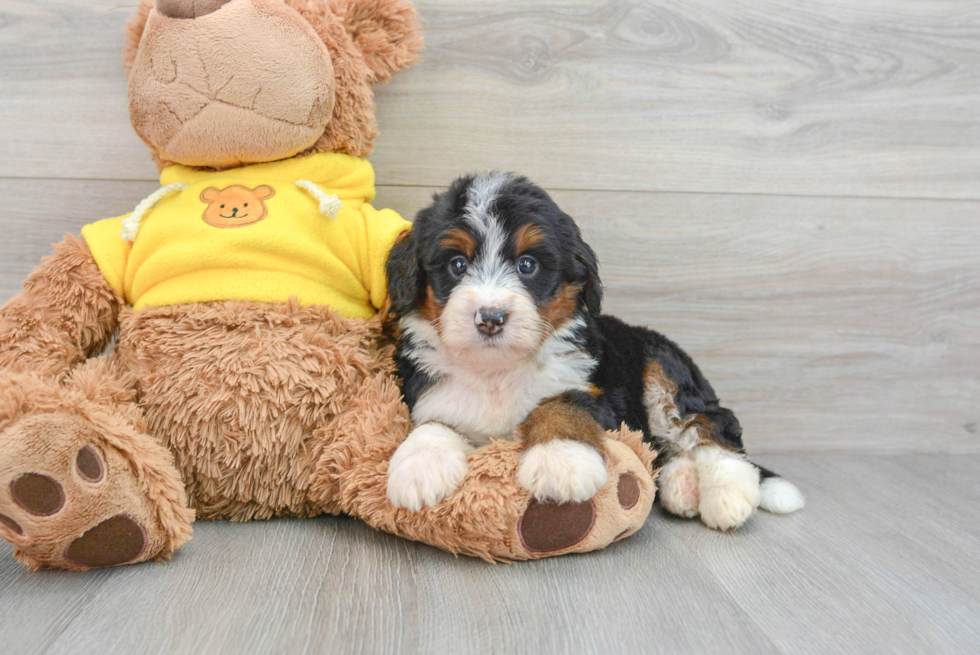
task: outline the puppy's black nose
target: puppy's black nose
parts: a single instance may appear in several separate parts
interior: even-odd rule
[[[477,329],[485,335],[490,336],[500,332],[506,322],[508,317],[508,313],[501,309],[484,307],[479,310],[476,321]]]

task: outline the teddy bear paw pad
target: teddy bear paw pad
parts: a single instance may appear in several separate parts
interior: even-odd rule
[[[3,514],[0,514],[0,524],[2,524],[17,535],[23,535],[23,530],[19,524],[11,518]]]
[[[42,517],[54,515],[64,507],[65,501],[65,494],[62,485],[49,476],[37,473],[27,473],[20,476],[10,484],[10,493],[15,503],[30,514]]]
[[[86,481],[92,483],[98,483],[102,478],[104,474],[104,469],[102,461],[97,452],[92,446],[86,446],[79,451],[76,460],[76,468],[80,476]]]
[[[627,472],[620,474],[617,485],[617,498],[622,508],[628,510],[633,508],[640,499],[641,491],[640,485],[638,480],[634,474]]]
[[[589,501],[557,503],[531,499],[517,523],[517,537],[524,550],[520,557],[537,558],[572,552],[586,552],[603,548],[635,533],[643,524],[650,511],[656,492],[656,486],[645,463],[631,447],[615,439],[607,439],[605,446],[606,482]]]
[[[590,501],[555,504],[536,500],[532,498],[517,527],[523,544],[528,551],[541,553],[561,550],[575,546],[584,540],[590,533],[595,523],[596,514],[594,504]]]
[[[145,529],[136,521],[128,516],[121,514],[105,520],[89,530],[71,543],[65,552],[65,558],[72,563],[91,568],[113,566],[129,562],[142,555],[148,542]]]
[[[17,556],[32,566],[49,566],[74,570],[117,565],[149,558],[161,550],[162,540],[154,504],[141,487],[129,457],[104,442],[93,426],[77,417],[61,415],[31,416],[0,435],[0,535],[17,548]]]

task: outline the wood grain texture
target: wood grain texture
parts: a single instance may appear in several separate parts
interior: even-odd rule
[[[738,411],[750,453],[823,451],[930,452],[980,452],[980,229],[976,228],[980,202],[951,201],[772,197],[766,196],[557,191],[554,199],[577,220],[599,256],[606,293],[605,310],[632,322],[652,326],[679,342],[698,362],[725,402]],[[0,180],[0,196],[7,198],[7,239],[0,243],[0,301],[9,298],[55,240],[102,216],[123,214],[156,188],[153,183],[55,180]],[[380,186],[376,205],[389,206],[409,217],[428,202],[432,189]]]
[[[419,1],[428,45],[422,62],[378,92],[382,135],[374,159],[380,180],[389,184],[441,186],[458,173],[479,168],[521,169],[550,188],[651,190],[980,199],[980,4],[958,0],[821,0],[809,3],[792,0],[520,1],[481,0],[464,2]],[[131,10],[114,0],[0,0],[0,176],[153,179],[154,169],[128,123],[124,77],[119,60],[122,26]]]
[[[762,463],[801,483],[809,502],[801,513],[753,523],[735,535],[737,542],[689,523],[668,519],[705,567],[717,577],[740,606],[753,608],[753,617],[783,653],[859,652],[919,653],[930,652],[968,653],[980,650],[980,574],[973,555],[980,544],[980,531],[977,527],[977,458],[940,456],[835,456],[762,458]]]
[[[0,619],[0,638],[15,637],[21,652],[74,653],[313,653],[320,652],[385,653],[492,652],[496,653],[605,652],[610,645],[620,652],[686,652],[728,653],[732,646],[742,652],[777,653],[741,608],[725,600],[722,588],[698,567],[681,541],[652,527],[646,543],[616,545],[608,557],[573,557],[523,566],[491,565],[376,533],[349,519],[197,524],[195,539],[168,565],[133,566],[98,572],[99,591],[77,598],[70,613],[60,608],[42,609],[35,599],[39,585],[68,583],[66,594],[74,595],[71,576],[57,572],[17,575],[18,565],[3,553],[0,570],[20,578],[3,589],[5,600],[36,612],[21,623]],[[622,570],[655,569],[643,584],[605,584],[597,588],[596,581],[620,578]],[[723,644],[714,634],[687,628],[691,621],[723,623],[731,633]],[[652,634],[674,634],[668,642],[648,648]],[[664,596],[677,599],[652,615],[650,609]],[[53,635],[47,622],[57,621],[60,627]],[[588,594],[595,602],[576,602]]]
[[[167,565],[146,564],[85,574],[25,573],[0,544],[0,639],[6,653],[215,653],[320,652],[381,653],[454,652],[523,653],[573,652],[588,653],[856,653],[975,652],[980,646],[980,575],[972,560],[980,541],[976,474],[980,456],[810,455],[765,457],[761,462],[788,475],[808,494],[808,508],[789,517],[760,514],[736,534],[715,533],[694,522],[654,514],[639,534],[602,552],[513,565],[490,565],[379,534],[351,519],[280,520],[247,524],[197,524],[195,539]]]
[[[425,62],[383,92],[382,130],[386,140],[374,156],[387,184],[443,184],[445,174],[473,168],[520,168],[550,188],[964,198],[978,198],[980,189],[980,6],[970,2],[819,0],[815,2],[740,0],[503,2],[484,0],[464,3],[420,2],[428,26]]]

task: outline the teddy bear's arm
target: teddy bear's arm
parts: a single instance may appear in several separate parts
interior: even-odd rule
[[[61,377],[86,358],[102,349],[107,344],[115,330],[119,313],[123,303],[102,275],[86,243],[75,236],[69,235],[60,243],[55,245],[52,255],[44,259],[25,281],[21,292],[0,308],[0,366],[11,371],[32,372],[42,376]]]

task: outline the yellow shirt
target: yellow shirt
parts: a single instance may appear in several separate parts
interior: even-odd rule
[[[263,302],[283,302],[296,295],[303,305],[327,305],[350,317],[370,318],[382,306],[387,295],[385,265],[389,251],[400,234],[412,226],[392,210],[375,210],[369,203],[374,197],[374,172],[369,162],[342,154],[324,153],[285,161],[251,165],[219,172],[206,172],[175,165],[161,171],[161,184],[184,183],[187,187],[161,201],[143,215],[133,244],[120,235],[126,215],[86,225],[81,232],[106,280],[134,308],[239,299]],[[303,180],[314,182],[324,193],[337,195],[342,203],[335,221],[320,212],[320,202],[310,191],[294,184]]]

